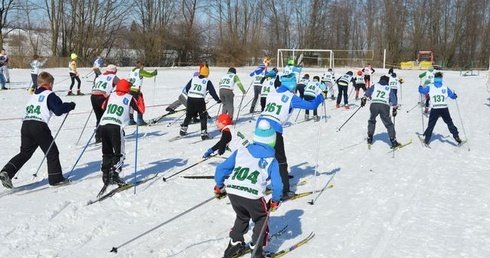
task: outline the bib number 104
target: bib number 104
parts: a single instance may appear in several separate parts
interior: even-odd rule
[[[244,181],[245,180],[250,180],[252,184],[256,184],[258,179],[259,173],[258,171],[254,171],[250,173],[250,169],[248,168],[237,167],[234,169],[234,173],[232,177],[232,180]]]

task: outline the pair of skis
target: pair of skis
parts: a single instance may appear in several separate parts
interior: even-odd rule
[[[98,197],[94,200],[89,200],[87,204],[87,206],[107,199],[110,198],[118,193],[125,191],[134,187],[145,183],[150,181],[154,179],[158,176],[158,172],[149,177],[142,180],[137,181],[133,183],[129,183],[125,185],[120,186],[106,193],[105,193],[107,186],[108,185],[104,185],[104,186],[101,190],[97,196]]]
[[[294,244],[288,247],[277,252],[270,252],[266,254],[266,257],[272,257],[274,258],[281,257],[291,252],[301,246],[307,243],[312,239],[314,238],[315,234],[314,232],[311,232],[308,236],[300,240]],[[239,254],[229,257],[231,258],[235,258],[242,257],[247,254],[251,253],[252,250],[248,244],[247,246],[244,250],[244,251]]]

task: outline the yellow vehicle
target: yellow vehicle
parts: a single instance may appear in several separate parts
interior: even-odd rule
[[[416,59],[416,61],[412,61],[402,62],[400,64],[401,69],[426,69],[431,66],[435,66],[434,52],[432,51],[418,51]]]

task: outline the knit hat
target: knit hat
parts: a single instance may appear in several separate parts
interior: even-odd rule
[[[255,129],[253,141],[256,142],[266,144],[272,146],[270,147],[274,147],[276,143],[276,133],[274,129],[272,128],[267,120],[261,120],[257,125]]]
[[[71,55],[71,59],[77,59],[78,56],[76,55],[78,54],[72,53]]]
[[[217,118],[217,122],[218,122],[224,125],[225,126],[230,125],[232,121],[232,118],[226,113],[222,113],[224,114],[220,114]]]
[[[210,76],[209,75],[209,67],[207,65],[203,65],[205,66],[200,67],[199,75],[206,77]]]
[[[109,64],[106,69],[106,71],[111,72],[115,72],[113,73],[117,72],[117,67],[115,65],[111,64]]]
[[[231,73],[236,74],[236,68],[232,67],[230,67],[228,71],[228,73]]]
[[[127,93],[129,92],[131,87],[131,83],[128,80],[124,79],[120,79],[116,86],[116,91]]]

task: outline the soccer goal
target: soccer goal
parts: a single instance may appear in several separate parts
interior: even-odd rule
[[[298,66],[321,67],[334,68],[334,51],[326,49],[277,49],[277,58],[276,62],[278,67],[283,67],[287,65],[287,60],[294,60],[294,64]]]

